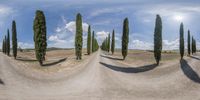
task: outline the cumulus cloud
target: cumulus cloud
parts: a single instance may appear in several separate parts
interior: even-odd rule
[[[102,39],[106,38],[108,36],[109,32],[104,31],[100,31],[96,33],[97,36]]]
[[[137,40],[132,40],[129,44],[129,48],[132,49],[149,50],[153,50],[154,45],[152,41],[151,43],[144,41],[143,41],[136,39]],[[167,40],[163,40],[163,50],[178,50],[179,48],[179,39],[176,39],[172,41]],[[187,43],[185,43],[185,49],[187,49]]]
[[[163,50],[175,50],[179,49],[179,39],[176,39],[172,41],[167,40],[163,40]]]
[[[74,46],[74,41],[76,28],[76,24],[75,21],[66,22],[68,21],[62,16],[61,16],[63,23],[63,25],[59,27],[56,28],[53,34],[48,37],[49,44],[48,47],[53,47],[68,48],[73,48]],[[83,32],[83,42],[84,42],[83,46],[87,45],[85,43],[87,38],[86,35],[88,28],[89,25],[87,23],[83,22],[82,24]]]
[[[76,22],[74,21],[70,21],[72,22],[67,23],[65,27],[66,29],[73,33],[75,33],[76,29]],[[83,32],[87,32],[89,24],[88,26],[88,24],[83,22],[82,24]]]
[[[98,31],[100,32],[96,32],[97,39],[99,42],[100,45],[107,36],[108,36],[109,32],[103,31]]]
[[[131,49],[135,49],[146,50],[152,50],[153,48],[153,43],[149,43],[144,41],[138,40],[134,40],[130,43],[132,44],[129,44]]]

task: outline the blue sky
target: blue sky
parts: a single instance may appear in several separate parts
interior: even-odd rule
[[[23,48],[33,48],[33,22],[36,10],[43,10],[46,17],[47,26],[48,42],[48,47],[57,47],[72,48],[74,47],[75,21],[76,14],[80,12],[83,18],[84,42],[84,46],[86,46],[87,30],[89,24],[95,32],[99,43],[114,29],[116,33],[116,47],[121,48],[122,23],[124,18],[128,17],[129,21],[130,35],[129,48],[134,49],[153,49],[153,38],[155,22],[155,18],[156,14],[160,14],[162,18],[163,26],[163,48],[167,50],[178,49],[179,43],[179,27],[181,22],[185,23],[184,24],[185,34],[185,41],[187,41],[187,30],[190,29],[191,33],[197,40],[198,48],[200,48],[200,1],[198,0],[144,0],[98,0],[100,1],[94,0],[0,0],[0,44],[2,39],[7,32],[7,29],[11,29],[12,20],[16,20],[19,46]]]

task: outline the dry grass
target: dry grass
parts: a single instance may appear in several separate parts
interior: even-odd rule
[[[152,51],[138,50],[130,50],[129,49],[128,54],[125,61],[122,60],[121,50],[116,50],[114,54],[115,55],[109,55],[113,57],[113,58],[117,58],[118,59],[117,61],[121,63],[125,63],[131,65],[146,65],[155,63],[154,55]],[[161,63],[169,62],[170,61],[179,60],[180,58],[180,56],[178,52],[174,51],[164,51],[163,53],[162,51],[162,56]]]
[[[74,67],[79,64],[80,64],[86,59],[90,56],[84,54],[86,54],[86,49],[83,49],[83,59],[81,61],[77,61],[75,56],[75,52],[74,49],[69,49],[67,50],[50,50],[46,52],[46,61],[44,61],[44,66],[40,66],[37,60],[36,59],[34,50],[27,50],[22,52],[18,52],[18,56],[16,61],[15,62],[20,66],[22,66],[32,70],[36,70],[50,73],[52,72],[56,72],[65,69],[70,69]]]

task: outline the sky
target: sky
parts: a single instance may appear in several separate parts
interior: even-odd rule
[[[185,44],[187,44],[187,31],[190,30],[192,35],[197,41],[197,48],[200,49],[200,0],[0,0],[0,49],[4,37],[7,33],[7,29],[9,29],[11,34],[12,20],[15,20],[17,25],[17,31],[18,45],[22,48],[34,48],[33,37],[33,22],[36,10],[43,10],[46,18],[47,33],[47,37],[48,47],[70,48],[74,48],[75,24],[76,13],[81,13],[83,21],[83,31],[84,47],[86,47],[87,33],[87,29],[90,24],[92,29],[95,33],[96,37],[100,45],[108,34],[112,32],[113,28],[115,30],[116,48],[121,48],[121,41],[123,21],[126,17],[129,19],[129,49],[139,49],[146,50],[153,49],[153,39],[155,23],[156,14],[160,15],[162,19],[163,31],[163,50],[173,50],[179,48],[179,33],[180,23],[183,22],[184,26],[184,32]]]

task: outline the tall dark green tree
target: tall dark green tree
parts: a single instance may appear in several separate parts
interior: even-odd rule
[[[3,52],[3,44],[4,40],[2,43],[2,47],[1,51]]]
[[[124,61],[126,57],[128,52],[128,48],[129,38],[129,23],[128,18],[125,18],[123,24],[123,28],[122,41],[122,54]]]
[[[16,23],[14,20],[12,23],[12,43],[13,55],[16,60],[17,54],[17,36]]]
[[[34,31],[34,37],[35,47],[35,51],[36,57],[40,64],[41,65],[43,65],[43,62],[45,59],[47,45],[46,38],[46,23],[45,16],[43,12],[44,11],[38,10],[37,9],[34,21],[33,29]]]
[[[112,37],[111,50],[112,54],[114,54],[115,48],[115,33],[114,29],[112,33]]]
[[[156,18],[155,26],[154,33],[154,56],[157,64],[158,66],[161,59],[162,45],[162,21],[160,15],[157,15]]]
[[[89,24],[88,30],[87,43],[87,54],[90,55],[91,49],[91,29]]]
[[[192,37],[192,45],[191,43],[192,47],[192,54],[196,52],[194,52],[195,50],[195,45],[193,35]]]
[[[108,36],[108,40],[107,49],[108,53],[110,50],[110,33]]]
[[[195,54],[197,50],[196,45],[196,39],[195,42]]]
[[[7,54],[9,57],[10,53],[10,37],[9,28],[7,31]]]
[[[95,35],[94,37],[94,32],[93,30],[92,37],[92,52],[96,51],[95,50],[94,46],[94,42],[95,40],[94,39]]]
[[[75,40],[75,44],[76,58],[77,60],[81,60],[82,58],[82,50],[83,40],[82,36],[83,32],[82,25],[82,17],[80,13],[78,13],[76,17],[76,31]]]
[[[3,38],[2,47],[2,52],[5,53],[5,40]]]
[[[6,35],[4,39],[5,43],[5,54],[7,54],[7,52],[8,48],[7,50],[8,45],[7,41],[7,38]]]
[[[190,30],[188,30],[188,44],[187,42],[188,46],[188,54],[189,56],[191,51],[190,46],[191,48],[190,43]]]
[[[180,48],[178,49],[180,49],[180,53],[181,59],[183,59],[184,53],[184,28],[183,23],[181,23],[180,28],[180,42],[179,40],[180,44]]]

